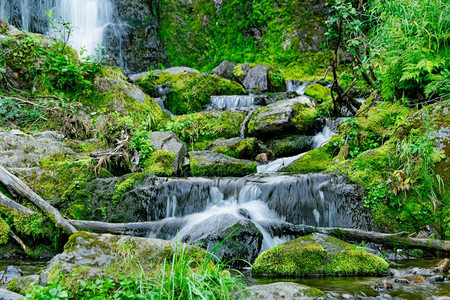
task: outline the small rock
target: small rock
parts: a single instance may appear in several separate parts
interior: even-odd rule
[[[277,300],[280,299],[291,299],[289,300],[300,299],[304,300],[315,299],[324,296],[324,294],[321,290],[303,285],[291,282],[278,282],[270,284],[250,286],[248,289],[251,295],[251,299]]]
[[[211,71],[211,74],[213,74],[221,77],[227,79],[231,80],[234,78],[233,73],[234,68],[235,70],[236,64],[232,62],[230,62],[225,60],[219,65]]]
[[[391,283],[389,281],[385,280],[381,281],[383,282],[377,284],[377,285],[373,287],[374,290],[379,291],[384,291],[391,290],[393,288]]]
[[[399,278],[395,279],[395,282],[401,284],[409,284],[410,282],[408,279],[404,278]]]
[[[267,153],[262,153],[258,154],[255,158],[255,161],[260,162],[266,162],[268,161],[268,157]]]
[[[7,267],[6,271],[4,271],[0,272],[0,284],[4,284],[6,285],[13,279],[21,277],[23,274],[23,272],[19,269],[12,265]]]

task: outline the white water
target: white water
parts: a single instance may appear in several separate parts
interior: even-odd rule
[[[264,165],[258,165],[257,168],[257,172],[262,173],[268,173],[277,172],[283,168],[289,165],[301,157],[306,154],[306,152],[294,156],[281,158],[275,160]]]
[[[214,108],[222,110],[229,110],[233,108],[242,107],[250,107],[254,105],[255,105],[255,96],[251,95],[232,95],[230,96],[211,96],[211,103]]]
[[[103,39],[103,32],[107,25],[112,21],[113,13],[113,6],[110,0],[59,0],[58,4],[55,8],[55,20],[59,20],[60,16],[63,20],[70,20],[74,30],[70,39],[69,44],[75,49],[79,51],[83,49],[86,51],[84,55],[96,56],[96,50],[102,45]],[[54,31],[52,35],[56,34]]]
[[[299,95],[304,95],[305,89],[306,91],[307,86],[311,84],[311,82],[303,82],[296,80],[288,80],[287,82],[286,80],[287,88],[287,92],[295,92]]]
[[[247,185],[242,188],[237,197],[232,196],[224,200],[224,194],[216,187],[211,188],[210,195],[210,202],[207,208],[202,212],[191,214],[184,217],[187,222],[181,229],[174,239],[179,240],[183,240],[186,236],[190,236],[194,232],[200,231],[204,234],[210,231],[214,232],[218,229],[214,226],[208,228],[208,221],[213,220],[219,220],[222,218],[234,218],[238,220],[250,219],[261,232],[263,235],[263,239],[261,251],[270,249],[288,240],[286,240],[276,237],[272,237],[270,233],[266,231],[263,227],[259,225],[259,222],[270,221],[276,221],[280,222],[285,220],[277,215],[274,211],[270,210],[266,203],[262,202],[260,199],[262,192],[258,186],[252,185]],[[168,207],[173,205],[168,198]],[[247,215],[243,216],[242,211],[243,209]],[[214,221],[215,226],[221,221]]]
[[[36,24],[31,24],[37,19],[45,17],[45,11],[51,10],[55,14],[53,18],[55,22],[63,20],[71,22],[71,26],[73,30],[70,37],[69,44],[78,51],[85,49],[84,56],[96,56],[96,50],[102,45],[104,29],[112,22],[114,9],[111,0],[42,0],[38,1],[24,0],[0,0],[0,17],[1,17],[11,22],[11,18],[16,17],[8,15],[15,11],[20,10],[21,16],[22,29],[31,31],[33,25],[40,30],[46,30],[40,27]],[[63,38],[59,32],[50,29],[46,34],[62,39]]]

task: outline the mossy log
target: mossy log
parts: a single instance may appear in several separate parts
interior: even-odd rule
[[[302,236],[317,232],[329,235],[346,241],[361,242],[361,241],[377,243],[389,247],[401,249],[414,249],[414,248],[426,250],[441,251],[450,253],[450,241],[425,238],[417,238],[409,237],[407,232],[393,233],[383,233],[349,228],[327,227],[317,227],[305,225],[295,225],[288,223],[267,223],[262,226],[275,236],[281,236],[286,235],[296,237]]]
[[[33,215],[35,212],[29,209],[10,199],[0,192],[0,205],[2,205],[14,210],[21,214],[23,214],[29,216]]]
[[[59,211],[43,199],[32,190],[24,183],[18,178],[11,173],[2,166],[0,166],[0,181],[11,193],[20,195],[22,197],[27,199],[35,205],[40,209],[48,216],[53,220],[56,225],[63,228],[70,233],[74,233],[78,230],[72,225],[61,215]]]

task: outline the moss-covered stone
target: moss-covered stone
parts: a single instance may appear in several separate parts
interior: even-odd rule
[[[298,154],[299,153],[305,152],[311,149],[312,143],[312,137],[303,135],[289,135],[284,137],[272,139],[266,142],[266,146],[268,150],[269,150],[273,157],[285,157]]]
[[[192,152],[189,152],[191,173],[194,176],[218,176],[222,177],[227,176],[244,176],[249,174],[256,173],[257,169],[256,163],[251,161],[238,159],[221,154],[209,151],[196,151]]]
[[[173,113],[178,115],[196,112],[203,110],[206,105],[210,103],[210,97],[213,95],[244,95],[245,91],[239,83],[225,79],[215,75],[208,75],[184,72],[175,75],[168,73],[160,73],[155,76],[148,76],[143,78],[138,81],[139,85],[143,86],[147,89],[153,84],[159,84],[170,83],[171,90],[165,100],[165,106]]]
[[[153,152],[150,157],[145,160],[143,164],[144,168],[144,172],[153,174],[157,176],[171,176],[175,173],[174,164],[177,155],[172,152],[167,152],[161,149]]]
[[[186,142],[188,149],[197,150],[204,150],[214,141],[219,138],[232,138],[240,135],[240,124],[244,121],[245,115],[241,113],[228,111],[221,112],[217,111],[206,111],[192,114],[176,116],[164,123],[161,123],[158,128],[162,131],[173,131],[182,141]]]
[[[10,229],[8,225],[3,218],[0,217],[0,245],[5,244],[8,242],[8,234]]]
[[[316,83],[312,84],[310,84],[305,90],[304,94],[311,97],[316,100],[323,101],[327,101],[331,100],[331,90],[328,88],[320,84]]]
[[[325,171],[329,167],[332,162],[332,159],[336,153],[336,146],[333,145],[337,138],[333,138],[330,142],[323,146],[319,148],[310,151],[291,164],[283,168],[281,171],[285,172],[298,173],[315,173]]]
[[[276,276],[295,276],[318,275],[386,275],[388,268],[388,264],[381,258],[368,253],[338,239],[322,234],[313,234],[287,242],[279,246],[261,253],[254,263],[252,270],[253,274]]]
[[[268,73],[269,89],[270,92],[282,92],[286,91],[286,83],[284,73],[279,67],[271,66],[269,69]]]
[[[221,153],[235,158],[244,159],[254,159],[257,154],[259,154],[259,146],[258,142],[256,138],[251,138],[243,139],[236,137],[238,138],[233,138],[225,140],[226,139],[219,139],[213,142],[208,148],[210,150],[214,152]]]

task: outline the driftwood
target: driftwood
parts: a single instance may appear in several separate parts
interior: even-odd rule
[[[32,253],[31,249],[27,246],[26,245],[23,241],[10,230],[8,233],[9,236],[14,239],[16,243],[20,245],[20,246],[26,254],[30,254]]]
[[[59,211],[43,199],[33,191],[24,183],[18,178],[5,169],[3,166],[0,166],[0,182],[9,190],[27,199],[35,205],[40,209],[48,216],[53,220],[56,225],[61,227],[68,231],[69,233],[73,233],[77,232],[76,228],[63,218]]]
[[[0,192],[0,205],[2,205],[14,210],[21,214],[23,214],[29,216],[33,215],[35,212],[29,209],[10,199]]]

